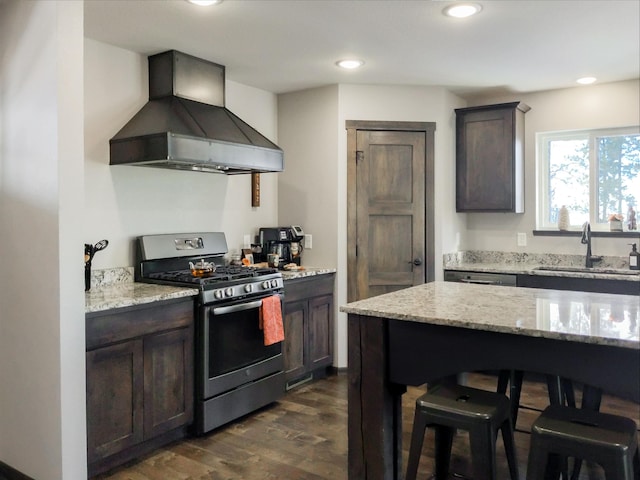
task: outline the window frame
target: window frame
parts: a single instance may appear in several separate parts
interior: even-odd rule
[[[599,231],[605,231],[609,229],[608,222],[597,222],[598,199],[598,159],[597,138],[605,136],[640,135],[640,126],[635,126],[558,131],[536,132],[536,155],[536,229],[540,231],[557,229],[557,225],[548,221],[550,205],[549,190],[549,146],[550,140],[587,140],[589,148],[588,160],[589,164],[589,220],[592,230]],[[573,223],[570,227],[581,227]],[[640,205],[635,205],[636,211]]]

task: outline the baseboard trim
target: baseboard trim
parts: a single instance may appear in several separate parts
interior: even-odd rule
[[[11,467],[4,462],[0,461],[0,480],[34,480],[34,479],[26,475]]]
[[[348,372],[348,367],[340,367],[340,368],[333,366],[332,366],[328,369],[330,373],[340,375],[349,373]]]

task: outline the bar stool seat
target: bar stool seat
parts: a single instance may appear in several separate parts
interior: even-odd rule
[[[508,461],[511,479],[518,480],[517,464],[512,425],[510,415],[510,400],[504,395],[459,385],[440,384],[433,387],[425,394],[417,399],[407,470],[406,480],[415,480],[423,444],[426,428],[431,425],[435,431],[435,459],[436,467],[435,478],[439,480],[447,478],[453,437],[457,428],[469,432],[470,446],[474,478],[480,480],[496,480],[495,448],[498,429],[502,431],[503,440]]]
[[[599,464],[604,470],[607,480],[634,480],[634,462],[636,473],[640,476],[640,459],[638,455],[637,427],[634,421],[628,418],[599,412],[556,405],[551,405],[545,409],[532,426],[532,431],[527,473],[527,480],[557,479],[559,475],[560,458],[575,457]]]

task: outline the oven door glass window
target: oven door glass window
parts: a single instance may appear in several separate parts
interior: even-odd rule
[[[209,327],[209,378],[213,378],[273,357],[281,353],[281,342],[265,347],[263,331],[259,327],[259,308],[261,301],[248,303],[235,306],[210,309],[208,317]]]

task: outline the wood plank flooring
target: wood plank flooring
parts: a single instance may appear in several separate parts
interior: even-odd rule
[[[94,478],[96,480],[276,480],[347,480],[347,374],[339,374],[301,387],[288,393],[278,402],[204,436],[189,438],[160,449],[138,461]],[[546,404],[547,394],[545,385],[525,376],[521,402],[525,408],[521,408],[516,429],[516,440],[520,479],[525,480],[530,425],[540,412],[528,408],[542,409]],[[461,431],[454,440],[451,466],[456,475],[450,478],[470,478],[470,465],[467,436]],[[425,389],[411,387],[403,398],[403,462],[406,467],[415,400]],[[605,396],[602,406],[603,411],[632,417],[640,426],[640,405]],[[433,470],[433,433],[427,435],[419,469],[418,479],[429,479]],[[469,374],[468,385],[495,390],[496,378],[489,375]],[[584,464],[579,480],[605,480],[601,469],[596,465]],[[497,446],[499,479],[508,479],[508,469],[500,437]]]

